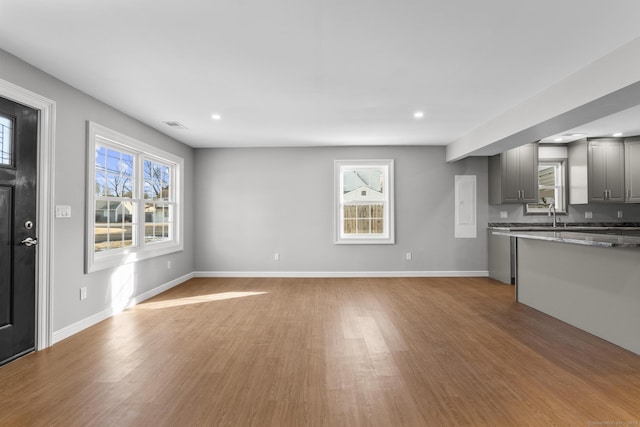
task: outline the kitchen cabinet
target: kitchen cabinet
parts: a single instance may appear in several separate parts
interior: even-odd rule
[[[625,179],[626,201],[633,203],[640,203],[640,137],[634,137],[632,138],[627,138],[624,143],[625,149]]]
[[[625,202],[625,149],[624,145],[620,139],[608,138],[600,138],[589,140],[588,147],[589,151],[588,158],[589,202]]]
[[[588,162],[588,143],[586,139],[582,139],[568,144],[568,164],[569,204],[587,204],[589,200],[588,183],[588,174],[587,170]]]
[[[495,156],[489,158],[489,200],[491,204],[514,203],[524,203],[537,202],[538,196],[538,143],[533,143],[517,147]]]
[[[640,138],[627,138],[628,145],[622,138],[597,138],[595,139],[584,139],[569,144],[568,149],[569,183],[569,204],[605,203],[640,202],[640,149],[638,145]]]

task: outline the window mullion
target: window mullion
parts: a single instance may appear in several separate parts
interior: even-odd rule
[[[143,154],[136,154],[136,168],[134,176],[135,182],[135,190],[134,199],[137,206],[135,222],[136,226],[136,233],[135,231],[136,239],[135,246],[141,249],[144,245],[144,232],[145,228],[144,219],[144,211],[143,188],[144,184],[143,161]]]

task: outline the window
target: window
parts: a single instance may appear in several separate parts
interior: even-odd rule
[[[87,228],[86,271],[91,272],[139,260],[182,250],[181,200],[183,159],[94,123],[88,122]]]
[[[335,173],[336,208],[335,217],[335,244],[394,244],[393,197],[393,160],[337,160],[334,165]]]
[[[12,156],[12,151],[13,139],[12,135],[13,131],[13,119],[3,115],[0,115],[0,165],[13,165]]]
[[[545,160],[538,163],[538,203],[530,203],[526,205],[526,214],[533,214],[538,213],[547,214],[551,205],[555,207],[556,212],[566,212],[566,173],[565,160]]]
[[[172,232],[173,228],[172,213],[174,206],[172,198],[171,173],[171,165],[165,164],[155,161],[147,159],[143,159],[144,189],[144,195],[145,203],[144,207],[145,217],[145,243],[159,242],[171,240]]]

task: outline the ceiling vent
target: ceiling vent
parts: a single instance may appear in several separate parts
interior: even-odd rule
[[[189,129],[181,123],[177,121],[163,121],[164,124],[175,129],[179,129],[184,130]]]

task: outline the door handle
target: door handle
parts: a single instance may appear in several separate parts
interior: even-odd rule
[[[24,246],[30,247],[38,244],[38,240],[31,237],[27,237],[21,241],[21,244],[26,245]]]

